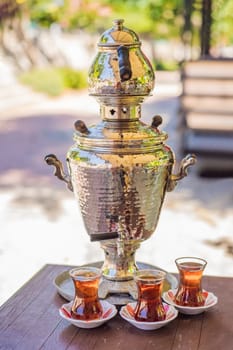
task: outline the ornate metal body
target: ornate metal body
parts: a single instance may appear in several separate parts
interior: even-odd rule
[[[173,151],[164,143],[168,135],[157,128],[161,123],[161,117],[155,116],[150,127],[140,121],[141,111],[141,104],[144,98],[149,95],[154,86],[154,70],[140,48],[141,45],[137,35],[132,31],[124,27],[122,20],[116,20],[114,27],[104,33],[100,39],[98,53],[89,71],[89,92],[100,102],[100,112],[102,120],[99,124],[88,128],[82,121],[77,121],[75,125],[74,144],[69,150],[67,156],[68,167],[70,176],[65,175],[60,161],[52,154],[46,156],[47,163],[56,166],[55,175],[66,182],[77,198],[86,229],[92,240],[99,240],[105,252],[105,260],[102,268],[104,277],[114,281],[119,281],[131,279],[136,267],[134,254],[141,242],[149,238],[155,231],[166,191],[172,190],[180,179],[187,175],[186,168],[195,163],[195,157],[190,155],[182,161],[180,172],[176,175],[172,174],[174,159]]]

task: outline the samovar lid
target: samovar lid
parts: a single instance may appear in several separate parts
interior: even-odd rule
[[[142,102],[143,98],[149,95],[153,88],[155,79],[154,70],[148,59],[141,50],[141,43],[137,34],[133,31],[123,26],[124,19],[118,19],[114,21],[114,26],[106,31],[102,34],[98,43],[98,52],[93,61],[88,74],[89,93],[97,98],[100,103],[115,105],[123,104],[122,98],[127,96],[131,104],[137,104]]]
[[[129,29],[124,26],[123,27],[124,20],[122,19],[115,19],[113,22],[114,26],[111,28],[105,31],[100,38],[98,45],[100,47],[108,47],[124,45],[125,46],[137,46],[141,45],[141,43],[138,36],[134,31]]]

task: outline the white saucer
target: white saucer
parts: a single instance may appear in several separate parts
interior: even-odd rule
[[[132,303],[129,303],[121,308],[120,313],[121,317],[136,327],[140,329],[147,330],[155,330],[160,328],[164,326],[176,318],[178,314],[178,312],[173,306],[163,303],[164,306],[166,311],[166,318],[164,321],[150,322],[146,322],[136,321],[132,314],[131,314],[129,310],[134,310],[135,306],[136,306],[136,302]]]
[[[101,318],[94,320],[87,321],[79,320],[72,318],[70,313],[71,311],[71,307],[73,303],[73,301],[70,302],[62,305],[59,310],[60,316],[75,326],[79,327],[80,328],[95,328],[100,326],[112,318],[117,314],[117,310],[115,306],[111,304],[106,301],[100,301],[101,304],[103,309],[103,315]]]
[[[173,306],[181,313],[189,315],[194,315],[199,314],[213,307],[213,306],[217,304],[218,300],[218,299],[214,294],[210,292],[204,291],[207,295],[204,306],[193,307],[183,306],[177,305],[174,300],[174,297],[176,293],[177,289],[171,289],[166,292],[163,293],[163,300],[167,303]]]

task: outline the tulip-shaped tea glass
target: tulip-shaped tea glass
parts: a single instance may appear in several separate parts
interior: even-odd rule
[[[175,260],[175,262],[179,271],[179,285],[175,296],[175,300],[176,304],[183,306],[195,307],[199,306],[203,306],[205,302],[205,297],[203,293],[201,284],[203,272],[207,263],[207,261],[203,259],[194,257],[182,257]]]
[[[78,268],[75,268],[69,271],[69,274],[73,281],[75,289],[75,297],[71,309],[71,316],[76,319],[83,320],[92,320],[97,319],[101,317],[103,312],[101,304],[98,297],[98,288],[101,276],[101,270],[97,268],[93,267],[82,267]]]
[[[134,310],[135,320],[145,322],[153,322],[165,320],[166,314],[162,301],[161,296],[163,286],[163,282],[165,278],[166,273],[160,270],[150,269],[145,270],[139,270],[135,273],[134,278],[137,286],[138,294],[138,300],[136,306]]]

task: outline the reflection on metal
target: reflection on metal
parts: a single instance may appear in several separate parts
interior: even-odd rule
[[[171,191],[179,180],[187,175],[186,168],[195,163],[195,156],[190,156],[183,160],[179,174],[173,176],[172,171],[174,160],[172,149],[164,143],[168,135],[157,128],[162,122],[161,116],[155,116],[152,121],[152,125],[148,126],[140,121],[141,113],[141,104],[145,97],[149,95],[154,86],[154,72],[152,66],[141,50],[141,44],[137,35],[132,31],[123,26],[123,20],[116,20],[114,26],[101,36],[98,46],[98,53],[89,71],[89,93],[94,96],[100,104],[100,112],[102,121],[98,124],[87,128],[83,122],[79,121],[75,123],[74,144],[69,150],[67,156],[70,175],[70,180],[65,176],[58,160],[50,157],[50,163],[56,166],[57,176],[68,183],[71,181],[74,194],[78,202],[87,232],[92,240],[100,240],[105,253],[105,259],[102,270],[106,279],[116,281],[130,280],[137,267],[135,261],[135,252],[143,241],[149,238],[155,231],[166,191]]]

